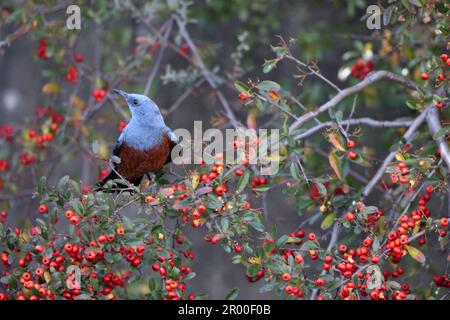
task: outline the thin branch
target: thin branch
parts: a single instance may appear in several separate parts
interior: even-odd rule
[[[180,18],[174,15],[176,21],[178,25],[181,36],[183,37],[194,56],[195,60],[195,65],[199,68],[209,84],[215,91],[217,96],[223,107],[227,116],[234,127],[236,128],[240,126],[239,123],[235,117],[233,112],[226,99],[222,93],[219,89],[217,84],[209,70],[206,67],[197,49],[185,27],[185,22],[181,21]]]
[[[389,164],[395,157],[397,150],[393,150],[395,151],[390,152],[387,156],[378,170],[366,186],[363,191],[361,197],[363,199],[369,195],[373,189],[378,183],[380,179],[381,179],[385,172],[386,168]],[[409,143],[412,139],[415,133],[425,120],[429,111],[430,107],[422,112],[412,123],[408,129],[405,133],[402,138],[405,143]]]
[[[319,72],[310,66],[294,57],[291,55],[286,55],[285,57],[288,59],[293,61],[298,65],[305,68],[310,72],[332,87],[339,92],[341,92],[341,89],[336,85],[328,79],[325,77]]]
[[[414,82],[404,78],[401,76],[388,71],[376,71],[368,74],[364,80],[353,86],[345,89],[341,91],[331,99],[324,104],[318,108],[305,114],[299,118],[290,126],[289,131],[293,131],[300,127],[306,122],[333,107],[334,107],[347,97],[352,95],[361,91],[370,85],[382,79],[387,79],[391,81],[399,83],[408,88],[415,90],[417,88]]]
[[[159,70],[164,54],[166,47],[165,45],[158,51],[157,56],[154,65],[147,80],[143,95],[147,96],[150,90],[151,85],[153,82],[158,70]],[[163,40],[164,45],[166,43],[172,30],[173,23],[173,19],[168,19],[165,24],[164,24],[160,30],[161,33],[165,27],[166,29],[164,33]]]
[[[440,123],[439,114],[436,108],[432,106],[429,111],[426,118],[428,126],[430,130],[433,135],[437,133],[442,128]],[[442,136],[435,139],[438,145],[440,151],[441,157],[445,162],[449,170],[450,170],[450,151],[448,143],[445,138],[445,137]]]
[[[355,119],[344,120],[340,121],[341,125],[353,126],[358,125],[367,125],[373,127],[386,128],[407,127],[411,125],[413,121],[411,120],[403,120],[385,121],[381,121],[370,118],[359,118]],[[309,129],[305,132],[296,136],[295,139],[300,140],[306,138],[327,127],[331,127],[337,124],[333,120],[328,122],[324,122],[317,125]]]

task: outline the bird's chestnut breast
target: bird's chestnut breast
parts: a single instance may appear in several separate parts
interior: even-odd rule
[[[140,150],[129,145],[124,141],[123,141],[118,155],[121,160],[120,164],[117,166],[117,170],[120,175],[130,181],[141,177],[147,173],[159,171],[165,164],[170,154],[170,140],[166,134],[164,134],[163,139],[152,147],[146,150]]]

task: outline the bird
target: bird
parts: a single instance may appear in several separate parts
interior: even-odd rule
[[[118,95],[124,98],[131,112],[131,119],[121,133],[112,152],[113,156],[114,169],[101,181],[97,184],[96,189],[103,189],[105,184],[110,180],[125,179],[135,186],[139,186],[144,176],[149,177],[163,168],[165,164],[171,162],[171,152],[174,146],[178,144],[178,139],[172,130],[166,126],[160,110],[156,103],[148,97],[144,95],[132,93],[127,93],[118,89],[111,90]],[[127,187],[124,184],[120,184],[119,189]]]

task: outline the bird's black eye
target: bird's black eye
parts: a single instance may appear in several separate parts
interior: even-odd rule
[[[138,101],[137,99],[133,99],[133,105],[136,105],[137,106],[139,102]]]

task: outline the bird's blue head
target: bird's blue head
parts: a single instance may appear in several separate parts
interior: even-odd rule
[[[160,110],[156,103],[146,96],[138,94],[127,93],[121,90],[113,89],[113,92],[123,97],[127,103],[130,110],[132,114],[132,121],[135,121],[141,125],[154,127],[165,126]]]

